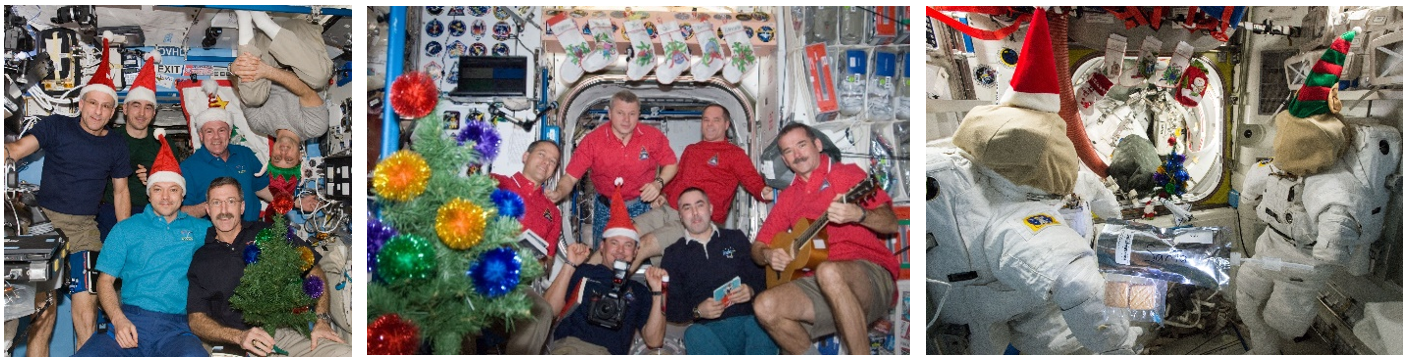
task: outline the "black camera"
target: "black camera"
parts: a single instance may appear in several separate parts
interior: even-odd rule
[[[87,26],[96,24],[96,17],[93,12],[94,6],[74,5],[60,7],[57,11],[56,16],[50,19],[56,24],[62,24],[72,22]]]
[[[622,297],[625,284],[626,275],[629,264],[619,260],[614,263],[614,273],[612,289],[604,295],[595,296],[593,305],[589,311],[588,318],[588,323],[607,329],[617,330],[621,328],[625,314],[627,303]]]

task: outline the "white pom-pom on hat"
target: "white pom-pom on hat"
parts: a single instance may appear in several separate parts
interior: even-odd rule
[[[617,177],[614,181],[614,185],[616,186],[620,186],[623,185],[623,178],[619,177]]]

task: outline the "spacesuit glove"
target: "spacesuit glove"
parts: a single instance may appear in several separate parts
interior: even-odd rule
[[[1129,355],[1138,354],[1141,349],[1136,344],[1136,340],[1144,332],[1142,327],[1129,326],[1127,337],[1125,343],[1120,348],[1108,351],[1101,352],[1100,354],[1107,355]]]

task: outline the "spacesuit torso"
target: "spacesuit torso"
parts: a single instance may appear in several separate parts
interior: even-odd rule
[[[1098,273],[1093,252],[1083,237],[1069,226],[1059,210],[1066,199],[1029,187],[1016,185],[988,169],[974,164],[957,149],[942,149],[929,151],[928,172],[938,186],[937,197],[930,199],[928,213],[930,233],[936,246],[929,250],[928,277],[952,284],[939,316],[944,322],[969,325],[972,354],[1000,354],[1010,342],[1025,354],[1060,354],[1106,352],[1129,348],[1127,322],[1117,317],[1106,319],[1102,312],[1103,280]]]

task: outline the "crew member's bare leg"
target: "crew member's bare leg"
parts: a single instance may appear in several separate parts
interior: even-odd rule
[[[31,317],[31,321],[28,330],[29,337],[26,347],[26,357],[49,357],[49,347],[52,337],[57,315],[57,301],[46,302],[49,297],[58,298],[54,291],[36,293],[34,302],[36,307],[47,305],[44,309],[36,311]]]
[[[838,262],[826,262],[819,265],[816,274],[817,282],[833,312],[837,331],[848,352],[852,354],[869,353],[869,341],[867,335],[868,325],[863,306],[880,302],[873,300],[874,288],[863,265],[857,261],[842,261]]]
[[[754,307],[758,321],[769,334],[784,353],[795,355],[803,354],[810,348],[811,339],[806,329],[802,326],[802,322],[814,323],[815,317],[814,307],[800,287],[790,283],[771,288],[760,294],[754,299]]]
[[[71,299],[73,303],[71,311],[74,332],[76,338],[75,351],[83,346],[90,337],[94,334],[98,307],[97,301],[94,294],[85,291],[71,294]]]

